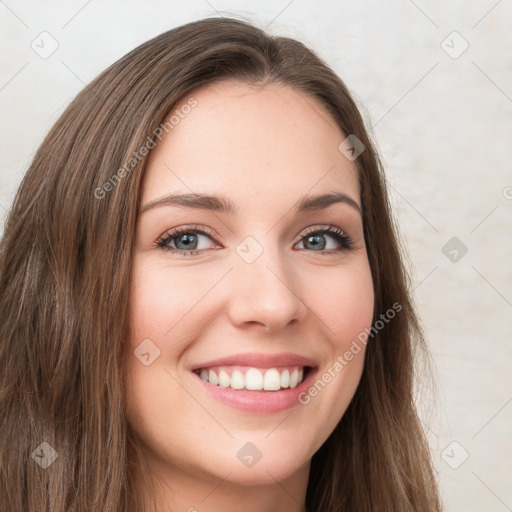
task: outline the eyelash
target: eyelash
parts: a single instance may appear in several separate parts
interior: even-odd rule
[[[156,241],[155,245],[160,249],[171,254],[179,254],[182,256],[195,255],[204,250],[185,250],[169,247],[169,243],[180,235],[185,234],[200,234],[205,235],[214,240],[214,234],[210,229],[204,226],[197,225],[193,227],[185,226],[174,229],[166,233]],[[349,251],[353,249],[353,242],[351,238],[340,229],[334,226],[330,226],[327,228],[317,228],[319,227],[308,228],[299,241],[300,242],[305,238],[314,234],[318,235],[322,235],[326,234],[331,236],[341,245],[341,249],[317,251],[310,251],[322,254],[332,254],[332,253]]]

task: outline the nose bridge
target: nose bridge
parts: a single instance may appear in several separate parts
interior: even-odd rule
[[[230,304],[230,315],[233,322],[237,324],[248,322],[254,322],[265,324],[267,328],[275,330],[284,326],[295,319],[299,319],[303,312],[304,306],[295,289],[297,283],[284,259],[284,255],[271,235],[267,235],[258,237],[248,236],[236,247],[234,257],[234,271],[231,276],[233,293]]]

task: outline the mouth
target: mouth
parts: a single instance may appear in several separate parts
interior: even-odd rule
[[[278,367],[266,368],[227,365],[214,367],[195,369],[191,373],[204,394],[204,400],[213,400],[232,409],[236,409],[244,413],[259,414],[275,414],[298,406],[305,407],[300,399],[312,385],[318,372],[318,367],[304,366]]]
[[[266,368],[262,368],[243,366],[217,366],[208,368],[199,368],[194,371],[203,381],[220,388],[238,390],[276,392],[288,389],[294,389],[304,381],[307,377],[312,368],[308,366],[297,366]]]

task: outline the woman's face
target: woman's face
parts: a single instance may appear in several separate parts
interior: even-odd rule
[[[374,294],[364,238],[357,167],[337,148],[346,136],[315,99],[281,84],[256,88],[234,82],[221,82],[202,89],[179,104],[169,132],[151,152],[142,187],[133,269],[130,350],[126,371],[128,421],[140,440],[156,474],[176,482],[184,478],[231,481],[247,485],[263,484],[297,476],[306,481],[310,459],[333,431],[355,393],[363,369],[364,345],[352,343],[372,322]],[[312,201],[313,197],[337,194],[337,200]]]

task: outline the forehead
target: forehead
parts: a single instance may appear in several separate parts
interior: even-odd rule
[[[168,192],[220,192],[233,198],[235,202],[256,201],[258,197],[273,198],[277,201],[285,201],[287,196],[294,196],[334,189],[349,193],[359,202],[359,184],[356,166],[337,149],[345,136],[332,118],[314,97],[281,84],[270,84],[263,86],[248,85],[231,81],[225,81],[204,87],[183,98],[173,111],[173,127],[151,151],[143,180],[142,201],[149,201]],[[193,104],[194,108],[183,108],[188,104]]]

